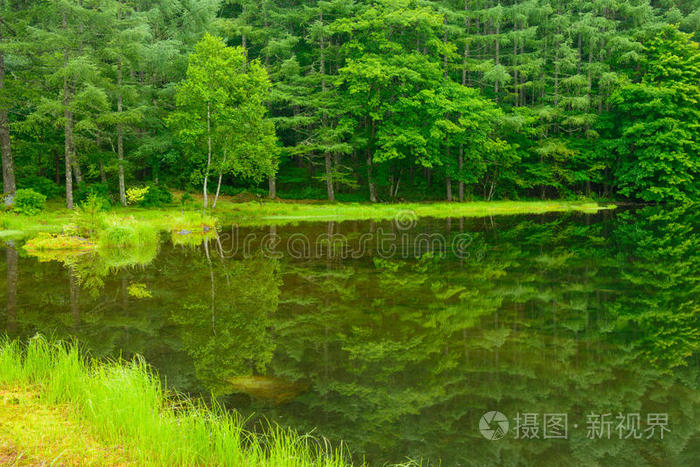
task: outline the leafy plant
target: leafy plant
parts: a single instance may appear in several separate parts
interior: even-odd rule
[[[18,180],[18,187],[24,189],[31,189],[46,196],[47,200],[61,196],[64,192],[65,188],[44,177],[32,175],[23,177]]]
[[[19,214],[30,215],[35,215],[41,212],[44,208],[46,200],[46,196],[31,189],[18,189],[15,193],[13,210]]]
[[[128,204],[135,204],[143,201],[145,197],[149,190],[148,186],[144,187],[132,187],[126,190],[126,196]]]
[[[78,203],[84,203],[92,196],[99,197],[108,207],[111,206],[112,202],[110,198],[108,185],[105,183],[92,183],[94,184],[84,185],[78,188],[74,193],[74,201]]]
[[[75,210],[72,217],[72,221],[78,234],[81,235],[93,236],[98,230],[104,226],[104,217],[103,212],[109,208],[109,204],[102,198],[95,194],[90,194],[85,202],[81,203]]]
[[[180,202],[181,206],[188,206],[194,202],[194,197],[188,192],[184,192],[180,199]]]
[[[146,187],[147,190],[138,204],[144,207],[160,207],[172,203],[173,199],[171,193],[165,186],[153,184]]]

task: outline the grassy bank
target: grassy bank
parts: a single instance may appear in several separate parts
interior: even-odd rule
[[[174,465],[337,466],[346,465],[342,450],[328,451],[320,440],[272,427],[265,436],[251,434],[245,430],[241,419],[216,407],[211,408],[168,391],[143,361],[121,362],[92,362],[74,345],[47,342],[44,338],[33,338],[26,345],[0,338],[0,461],[23,466],[21,459],[34,460],[43,465],[67,462],[71,465]]]
[[[112,219],[111,224],[117,226],[111,234],[109,243],[114,244],[113,237],[129,230],[138,230],[140,224],[146,224],[150,230],[174,232],[196,230],[203,224],[218,224],[236,223],[242,225],[257,225],[284,224],[313,221],[380,220],[431,217],[439,218],[456,217],[470,217],[576,211],[593,213],[601,209],[615,208],[612,204],[604,205],[592,202],[546,201],[510,201],[447,203],[410,203],[388,204],[305,202],[289,201],[262,201],[236,202],[226,198],[221,198],[216,208],[202,218],[201,211],[191,206],[188,211],[176,206],[158,208],[114,207],[108,214]],[[55,200],[39,215],[27,216],[10,213],[0,213],[0,239],[20,239],[32,237],[39,233],[60,233],[73,221],[74,214]]]
[[[593,202],[543,201],[507,201],[451,203],[444,202],[428,203],[369,204],[363,203],[300,203],[280,201],[268,201],[261,203],[232,203],[224,201],[217,208],[217,216],[222,215],[242,224],[281,224],[308,221],[380,220],[428,217],[438,218],[459,217],[479,217],[499,215],[534,214],[553,212],[579,211],[592,213],[602,209],[614,208],[614,205],[603,205]]]

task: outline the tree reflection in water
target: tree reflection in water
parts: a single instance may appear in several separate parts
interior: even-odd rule
[[[43,263],[12,246],[6,247],[5,322],[8,333],[27,337],[40,332],[60,338],[75,336],[97,356],[143,354],[173,386],[195,394],[211,395],[246,414],[263,415],[288,426],[347,442],[354,452],[376,462],[422,458],[447,465],[518,464],[628,464],[632,459],[651,464],[688,465],[700,457],[696,420],[700,420],[698,303],[700,262],[697,211],[689,208],[647,208],[594,215],[572,214],[419,221],[413,232],[438,232],[449,238],[463,231],[470,233],[469,256],[458,258],[443,252],[381,258],[372,247],[359,259],[336,254],[343,245],[326,245],[320,257],[291,258],[281,246],[295,232],[311,237],[342,233],[347,242],[358,242],[364,232],[393,228],[389,223],[350,222],[276,227],[239,232],[280,235],[279,259],[261,254],[226,256],[229,249],[216,235],[184,246],[165,242],[158,251],[117,260],[91,255]],[[513,422],[517,413],[567,413],[569,422],[569,440],[516,440],[512,431],[498,442],[484,439],[476,427],[487,410],[499,410]],[[587,439],[586,418],[589,413],[668,413],[670,432],[661,440]]]

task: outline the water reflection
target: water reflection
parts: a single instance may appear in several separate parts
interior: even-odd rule
[[[698,272],[700,268],[698,213],[691,208],[647,208],[593,216],[580,214],[421,221],[407,229],[392,223],[345,222],[239,230],[258,239],[238,251],[223,232],[202,239],[164,243],[158,251],[123,253],[117,258],[93,254],[42,262],[18,248],[6,247],[5,321],[8,334],[28,336],[37,331],[59,337],[77,336],[96,356],[141,353],[178,389],[210,395],[247,414],[264,415],[292,427],[347,441],[354,451],[375,463],[423,458],[446,465],[525,464],[641,464],[689,465],[700,456],[699,429],[700,413]],[[663,439],[588,439],[587,422],[589,414],[668,413],[670,431]],[[468,255],[455,255],[448,249],[437,248],[417,254],[384,255],[372,241],[360,256],[341,254],[381,229],[410,235],[439,234],[449,240],[468,233]],[[567,413],[570,432],[567,440],[515,439],[515,414],[534,414]],[[498,442],[484,439],[477,428],[480,417],[488,410],[499,410],[511,419],[511,432]],[[323,253],[296,257],[283,247],[298,233],[315,240],[311,251]],[[270,244],[271,233],[280,240]]]

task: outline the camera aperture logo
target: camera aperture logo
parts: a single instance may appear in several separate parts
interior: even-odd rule
[[[507,418],[503,413],[496,411],[489,411],[482,416],[479,422],[479,430],[484,437],[489,440],[498,440],[502,438],[507,434],[509,427],[509,422]]]

